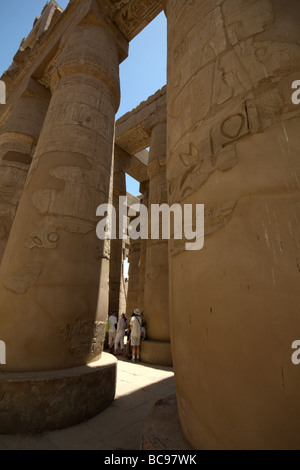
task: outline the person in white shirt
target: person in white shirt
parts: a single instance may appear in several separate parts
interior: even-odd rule
[[[117,331],[114,343],[115,353],[116,357],[118,354],[118,347],[120,343],[120,354],[124,356],[124,341],[125,331],[127,327],[126,315],[123,313],[120,318],[118,324]]]
[[[116,312],[113,312],[109,317],[108,322],[109,320],[109,340],[108,342],[109,346],[109,350],[110,354],[112,352],[116,336],[117,324],[117,316]]]
[[[130,324],[131,334],[132,356],[132,361],[139,361],[140,359],[140,353],[141,331],[141,327],[142,321],[140,308],[139,310],[138,308],[134,310],[132,318]]]

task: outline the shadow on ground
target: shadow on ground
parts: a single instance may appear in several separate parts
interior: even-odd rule
[[[157,401],[175,392],[174,374],[170,367],[151,366],[139,363],[133,363],[124,358],[118,360],[116,398],[112,404],[100,414],[92,419],[81,424],[73,427],[36,436],[14,436],[0,435],[0,450],[125,450],[139,450],[143,426],[152,408]]]

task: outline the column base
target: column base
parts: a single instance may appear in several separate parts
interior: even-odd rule
[[[176,395],[170,395],[160,400],[154,405],[148,418],[147,419],[143,428],[140,449],[148,451],[151,450],[159,451],[164,450],[193,450],[187,442],[184,437],[181,429],[179,420]]]
[[[93,417],[109,406],[115,397],[117,361],[112,355],[104,353],[98,362],[76,368],[45,372],[19,373],[0,373],[0,434],[33,434],[73,426]]]
[[[142,362],[149,364],[167,366],[172,367],[173,365],[172,353],[171,348],[171,344],[166,342],[150,341],[146,340],[141,343],[141,358]]]

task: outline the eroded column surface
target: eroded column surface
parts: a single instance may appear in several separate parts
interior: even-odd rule
[[[170,341],[169,312],[168,240],[163,240],[161,229],[160,232],[160,239],[155,240],[150,236],[147,242],[146,257],[146,268],[144,294],[144,317],[147,323],[147,341],[143,342],[142,353],[142,360],[149,363],[167,365],[172,365],[172,359]],[[152,130],[151,137],[151,143],[148,166],[149,184],[149,233],[151,233],[151,223],[152,205],[161,205],[167,203],[166,160],[166,137],[167,127],[165,119],[155,124]]]
[[[139,296],[139,278],[140,260],[141,240],[132,240],[131,238],[130,242],[129,255],[128,260],[129,264],[128,285],[127,300],[126,313],[128,318],[130,317],[135,309],[138,308]]]
[[[85,20],[69,34],[52,80],[52,98],[3,260],[0,275],[0,325],[1,335],[7,346],[7,362],[6,371],[28,371],[53,370],[78,366],[98,360],[101,355],[108,309],[109,285],[109,246],[96,238],[96,209],[100,204],[109,202],[115,113],[119,104],[119,56],[113,35],[93,17],[93,21]]]
[[[109,296],[109,312],[115,311],[119,313],[123,313],[124,305],[123,297],[124,295],[124,286],[123,263],[123,249],[124,241],[118,237],[116,239],[111,241],[110,271],[109,286],[110,291]],[[119,227],[119,197],[126,197],[126,185],[124,164],[115,152],[114,159],[114,171],[113,194],[113,206],[116,212],[117,220],[117,227]]]
[[[140,259],[139,282],[139,297],[138,304],[140,309],[143,310],[144,308],[144,293],[146,278],[146,260],[147,246],[148,240],[142,238],[141,243]],[[149,181],[146,181],[140,185],[140,190],[142,194],[141,204],[148,208],[149,196]]]
[[[51,96],[50,91],[46,89],[34,80],[30,79],[26,89],[13,108],[10,113],[0,132],[0,245],[0,264],[2,259],[11,228],[22,193],[27,175],[50,101]]]
[[[205,247],[200,251],[185,251],[184,242],[171,243],[170,277],[171,283],[170,305],[174,359],[180,420],[186,439],[197,449],[226,449],[235,448],[274,449],[299,448],[298,430],[300,417],[300,371],[291,361],[293,341],[299,337],[299,262],[300,178],[299,141],[300,107],[292,104],[292,82],[300,79],[299,9],[297,0],[285,2],[264,0],[182,1],[168,0],[168,144],[167,171],[169,203],[205,204]]]

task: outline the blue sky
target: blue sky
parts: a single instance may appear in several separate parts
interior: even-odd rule
[[[129,58],[120,65],[121,90],[121,105],[116,117],[118,118],[135,107],[166,84],[167,33],[166,28],[166,19],[164,13],[162,13],[130,43]],[[39,16],[47,0],[0,0],[0,76],[10,65],[14,56],[18,49],[22,39],[31,31],[35,17]],[[132,178],[127,178],[128,191],[135,195],[139,194],[139,185]],[[67,6],[68,0],[57,1],[63,9]]]

